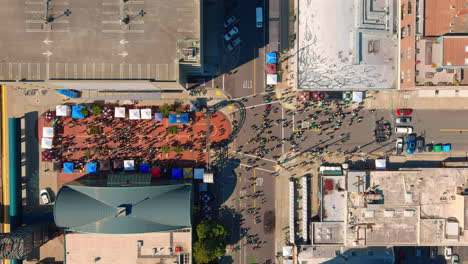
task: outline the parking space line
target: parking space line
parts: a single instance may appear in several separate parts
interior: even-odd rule
[[[103,33],[124,33],[122,34],[129,33],[144,33],[144,30],[102,30]]]
[[[87,67],[86,63],[83,63],[82,66],[82,72],[83,70],[82,78],[85,78],[86,80],[87,74]]]
[[[240,154],[251,157],[255,158],[259,158],[266,161],[274,163],[278,162],[277,161],[269,159],[264,158],[260,158],[259,156],[252,155],[250,154],[239,152],[236,151],[236,154]]]
[[[48,62],[46,65],[46,80],[49,80],[50,78],[49,79],[50,75],[49,76],[50,73],[50,67],[49,69],[50,65]]]
[[[68,63],[65,63],[64,69],[65,73],[65,78],[68,78]]]
[[[101,79],[103,79],[104,78],[105,64],[106,63],[102,63],[101,68]]]
[[[120,79],[122,79],[123,75],[123,65],[121,62],[120,67]]]
[[[96,73],[95,75],[96,71],[95,73],[96,69],[96,66],[94,61],[93,63],[93,68],[92,66],[93,71],[92,78],[95,79],[96,79]]]
[[[31,65],[30,64],[32,63],[27,63],[27,79],[30,80],[31,80]]]
[[[147,79],[150,79],[150,64],[147,64],[147,72],[146,70],[147,75]]]
[[[128,78],[131,79],[132,79],[132,75],[133,77],[132,72],[132,64],[129,64],[129,74]]]
[[[141,64],[138,64],[138,79],[141,79]]]
[[[41,78],[40,71],[40,67],[41,67],[40,63],[36,63],[36,68],[37,78],[36,79],[40,80]]]
[[[74,79],[77,79],[78,75],[78,68],[77,64],[74,64]]]
[[[21,63],[18,63],[18,74],[16,79],[18,80],[21,79],[22,71],[22,67]]]
[[[9,63],[9,67],[8,65],[9,71],[9,79],[13,79],[12,68],[12,63]]]
[[[110,77],[111,75],[113,79],[114,74],[113,76],[113,70],[114,72],[113,68],[113,64],[111,62],[110,67]]]
[[[162,78],[160,78],[160,74],[159,71],[160,73],[159,64],[156,64],[156,79],[158,79],[158,80]]]

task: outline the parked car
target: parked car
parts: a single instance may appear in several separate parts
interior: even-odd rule
[[[436,258],[438,254],[438,250],[437,247],[430,247],[430,257],[431,259],[435,259]]]
[[[432,152],[433,150],[433,144],[426,144],[425,147],[425,151],[428,152]]]
[[[451,144],[443,144],[442,147],[442,151],[445,152],[450,152],[451,150]]]
[[[235,16],[231,16],[227,18],[226,18],[224,23],[224,27],[225,29],[230,27],[231,25],[235,23],[236,19],[236,17]]]
[[[412,110],[410,109],[397,109],[396,111],[396,115],[401,116],[405,116],[410,115],[412,114]]]
[[[459,264],[460,263],[459,260],[459,256],[457,255],[453,255],[451,261],[452,264]]]
[[[424,151],[425,141],[424,137],[421,136],[417,138],[416,143],[417,152],[422,152]]]
[[[231,40],[234,36],[238,34],[239,32],[238,28],[235,26],[227,33],[226,33],[224,37],[225,41],[227,41]]]
[[[52,201],[49,193],[47,189],[44,189],[40,190],[40,196],[43,203],[44,204],[46,205],[52,203]]]
[[[396,121],[397,124],[406,123],[410,123],[412,119],[411,117],[399,117],[401,118],[397,118]]]
[[[396,127],[395,128],[395,132],[398,134],[411,134],[413,132],[413,128],[412,127],[408,127],[398,126]]]
[[[413,154],[415,150],[416,146],[416,134],[410,133],[412,134],[408,134],[407,139],[407,153],[409,154]]]
[[[403,152],[404,142],[404,141],[403,137],[398,137],[396,141],[396,154],[399,155]]]
[[[445,247],[444,250],[444,255],[446,260],[450,260],[451,259],[453,254],[453,250],[452,247]]]
[[[236,48],[239,44],[241,41],[240,37],[236,37],[238,38],[235,38],[232,42],[227,45],[228,52],[229,50],[230,52]]]

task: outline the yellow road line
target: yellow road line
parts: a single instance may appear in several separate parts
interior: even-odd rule
[[[464,131],[468,131],[468,129],[440,129],[441,132],[455,132]]]
[[[3,199],[4,208],[3,213],[4,218],[3,233],[10,233],[9,213],[8,209],[10,204],[9,203],[9,190],[8,186],[9,186],[7,171],[8,162],[7,143],[7,126],[6,97],[6,86],[2,85],[1,84],[2,102],[2,167]]]

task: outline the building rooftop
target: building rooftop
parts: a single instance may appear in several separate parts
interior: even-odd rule
[[[346,205],[345,188],[345,176],[322,176],[322,197],[321,214],[321,218],[323,222],[338,222],[345,220],[344,213]]]
[[[447,0],[443,1],[437,0],[424,0],[425,11],[424,15],[425,27],[424,32],[426,36],[441,36],[450,33],[468,33],[467,13],[466,11],[468,7],[468,0]]]
[[[332,264],[375,264],[373,263],[389,264],[394,263],[395,259],[394,253],[392,248],[384,247],[351,248],[340,246],[304,246],[299,248],[298,263],[317,264],[321,263]]]
[[[20,2],[13,0],[7,0],[2,3],[6,8],[0,8],[0,16],[10,22],[0,26],[0,33],[2,37],[0,57],[4,59],[0,64],[0,80],[16,80],[20,79],[33,80],[64,79],[112,79],[179,80],[179,59],[189,57],[195,49],[199,51],[200,33],[200,15],[202,6],[199,1],[176,0],[168,1],[163,0],[141,1],[119,1],[105,0],[97,2],[92,0],[72,1],[55,0],[51,1],[32,1]],[[50,11],[48,15],[54,17],[54,22],[44,23],[47,2]],[[120,20],[127,16],[132,17],[127,25]],[[69,16],[63,14],[66,10],[70,10]]]
[[[468,36],[464,36],[460,37],[442,37],[443,45],[443,66],[468,66]]]
[[[191,227],[191,184],[179,184],[175,185],[132,187],[95,187],[72,185],[65,185],[58,192],[54,208],[54,216],[57,226],[74,231],[89,233],[123,234],[130,233],[145,233],[171,231]]]
[[[344,233],[345,223],[317,222],[313,223],[313,244],[344,244]]]
[[[372,190],[364,196],[356,193],[349,193],[347,228],[347,245],[441,245],[454,243],[453,237],[449,237],[451,222],[456,222],[460,227],[464,227],[465,214],[464,197],[460,194],[464,191],[468,178],[468,169],[452,169],[439,168],[435,169],[425,169],[394,171],[372,171],[370,175],[370,185]],[[468,244],[468,239],[461,237],[456,239],[458,244]]]
[[[355,2],[347,1],[298,0],[298,13],[297,68],[297,90],[352,89],[363,89],[396,88],[396,79],[397,47],[398,40],[394,31],[393,1],[377,0],[372,1],[368,0]]]
[[[67,233],[65,236],[66,252],[65,256],[67,264],[85,264],[92,263],[97,257],[100,260],[95,263],[106,264],[127,264],[131,263],[140,264],[160,264],[177,263],[178,258],[183,257],[186,262],[182,263],[191,263],[191,249],[192,233],[188,230],[185,232],[168,232],[156,233],[134,234],[101,234]],[[140,239],[144,244],[140,247],[136,246]],[[180,247],[180,252],[176,252],[176,247]],[[153,255],[153,249],[157,249],[157,253]],[[172,247],[172,253],[168,249]]]

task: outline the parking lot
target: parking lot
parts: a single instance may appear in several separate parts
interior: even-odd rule
[[[177,41],[181,39],[198,40],[200,35],[199,20],[199,7],[196,1],[175,0],[169,2],[160,0],[154,1],[143,0],[135,1],[117,1],[107,0],[93,1],[89,0],[79,1],[55,0],[49,1],[48,15],[45,14],[45,1],[38,0],[30,1],[2,0],[2,6],[9,6],[0,10],[0,15],[8,22],[0,26],[0,33],[2,37],[2,48],[0,52],[0,80],[85,79],[142,79],[175,80],[177,72],[175,66]],[[53,21],[44,24],[45,17],[52,17]],[[128,16],[129,21],[126,25],[121,20]]]

